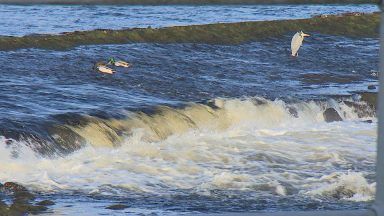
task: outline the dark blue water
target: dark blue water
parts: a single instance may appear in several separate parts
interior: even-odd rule
[[[56,203],[46,215],[66,215],[113,214],[105,207],[111,204],[122,203],[129,206],[126,210],[112,213],[117,215],[139,214],[178,215],[184,213],[242,212],[261,211],[339,209],[367,208],[374,196],[376,121],[374,109],[359,99],[357,92],[377,91],[367,89],[368,85],[377,86],[378,38],[352,38],[311,33],[311,37],[306,38],[297,58],[290,57],[290,41],[294,31],[283,36],[240,45],[170,44],[142,43],[138,44],[81,46],[65,51],[30,49],[0,52],[0,182],[17,181],[44,198],[53,199]],[[133,6],[126,7],[102,6],[2,6],[0,34],[18,35],[104,28],[122,28],[136,26],[163,26],[273,19],[302,18],[318,14],[351,11],[376,11],[374,5],[322,6],[304,6],[221,6],[217,7],[163,6],[155,7]],[[114,75],[101,74],[92,69],[95,63],[112,57],[132,63],[131,68],[117,68]],[[326,123],[323,113],[328,108],[334,108],[343,121]],[[70,13],[71,17],[58,23]]]
[[[0,84],[4,95],[1,99],[2,106],[0,112],[4,115],[14,118],[36,117],[45,118],[50,115],[69,112],[89,113],[93,110],[109,110],[113,111],[167,103],[196,102],[219,97],[230,98],[261,96],[272,99],[277,98],[292,98],[303,99],[323,97],[332,94],[347,94],[359,90],[366,90],[368,84],[376,81],[374,74],[377,69],[378,59],[378,39],[352,39],[341,37],[321,35],[315,35],[307,40],[300,51],[300,58],[291,58],[289,50],[290,34],[284,37],[235,46],[228,46],[197,44],[142,44],[87,46],[79,47],[69,51],[55,51],[31,49],[0,53],[2,69]],[[131,68],[117,68],[118,72],[112,76],[95,72],[92,68],[95,62],[109,58],[114,57],[133,63]]]
[[[308,18],[315,15],[324,14],[333,14],[349,12],[353,11],[369,13],[379,11],[377,5],[274,5],[273,7],[266,5],[211,6],[88,6],[64,6],[50,5],[26,6],[0,5],[0,35],[6,35],[19,36],[31,34],[56,33],[85,30],[100,29],[117,29],[137,27],[160,27],[182,25],[192,25],[225,22],[223,23],[234,22],[265,20]]]

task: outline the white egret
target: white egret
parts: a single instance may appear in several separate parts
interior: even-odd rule
[[[301,32],[297,32],[293,37],[291,43],[291,55],[294,56],[298,56],[298,51],[301,46],[304,39],[304,37],[309,36],[311,36],[302,32],[304,31],[299,31]]]

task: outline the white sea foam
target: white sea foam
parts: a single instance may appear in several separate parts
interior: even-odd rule
[[[187,190],[206,195],[214,189],[256,192],[276,196],[287,196],[297,193],[303,196],[320,198],[329,197],[359,201],[369,200],[373,198],[374,186],[372,180],[366,178],[375,161],[376,124],[363,123],[352,108],[336,103],[319,104],[314,102],[291,104],[297,110],[297,118],[288,112],[288,105],[281,101],[267,101],[263,104],[255,105],[255,100],[219,100],[215,103],[221,108],[213,109],[203,105],[192,105],[183,109],[163,108],[161,113],[152,115],[136,114],[128,120],[115,120],[107,124],[129,128],[128,136],[122,137],[117,147],[111,147],[112,143],[93,143],[99,135],[97,131],[76,129],[82,136],[93,136],[88,146],[63,158],[48,159],[41,157],[21,143],[19,148],[13,149],[7,146],[4,139],[0,147],[1,164],[0,181],[17,181],[36,190],[48,191],[80,191],[91,194],[124,195],[126,191],[164,195],[175,193],[179,190]],[[324,122],[322,111],[332,104],[346,121],[329,123]],[[356,173],[347,171],[355,167]]]
[[[374,195],[375,187],[375,183],[369,184],[364,177],[362,173],[351,173],[349,172],[345,174],[333,173],[330,175],[325,176],[321,178],[321,186],[318,188],[311,191],[307,192],[307,194],[317,197],[331,197],[335,198],[348,200],[353,201],[369,201],[373,199]]]

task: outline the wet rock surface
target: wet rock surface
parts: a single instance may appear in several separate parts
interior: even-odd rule
[[[105,208],[107,209],[114,210],[122,210],[128,208],[128,206],[123,204],[116,204],[112,205],[109,206]]]
[[[28,191],[27,188],[21,185],[14,182],[7,182],[0,185],[0,216],[14,216],[34,214],[38,214],[48,209],[46,206],[55,204],[53,201],[47,200],[42,201],[35,204],[33,204],[36,198],[35,195]],[[11,204],[7,204],[1,199],[11,200]]]
[[[37,205],[46,206],[50,206],[55,204],[53,201],[49,200],[45,200],[38,202]]]
[[[333,108],[327,108],[323,113],[324,120],[327,122],[341,121],[343,120],[336,110]]]
[[[5,183],[1,186],[2,191],[3,190],[5,190],[11,192],[17,193],[21,192],[25,192],[28,190],[23,186],[13,182],[7,182]]]
[[[376,110],[377,102],[377,94],[379,93],[375,92],[364,92],[360,94],[361,98],[361,100],[366,102],[369,105]]]
[[[344,104],[349,107],[355,110],[359,118],[365,118],[373,116],[376,116],[376,110],[370,105],[365,102],[366,103],[354,102],[348,101],[344,101]]]

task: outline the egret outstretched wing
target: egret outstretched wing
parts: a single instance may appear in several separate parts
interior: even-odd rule
[[[303,41],[303,37],[301,37],[299,32],[297,32],[293,37],[291,43],[291,50],[292,56],[296,56],[298,51],[301,46]]]

